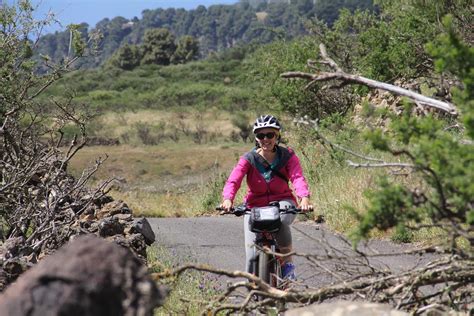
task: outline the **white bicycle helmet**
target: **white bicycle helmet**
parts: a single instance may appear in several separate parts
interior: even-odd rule
[[[257,129],[268,128],[274,128],[278,130],[281,130],[281,126],[279,122],[274,116],[270,115],[263,115],[259,117],[258,117],[255,122],[253,128],[253,132],[255,133]]]

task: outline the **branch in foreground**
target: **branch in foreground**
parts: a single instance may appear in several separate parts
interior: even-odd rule
[[[275,306],[275,302],[288,303],[294,303],[298,306],[324,301],[332,298],[356,295],[370,301],[381,302],[391,302],[400,308],[409,309],[426,306],[447,298],[451,299],[454,305],[472,300],[471,285],[474,281],[474,263],[468,258],[462,258],[458,256],[449,256],[430,263],[423,267],[398,274],[375,274],[363,275],[350,281],[344,280],[316,289],[303,289],[291,288],[285,291],[273,288],[252,274],[240,271],[228,271],[220,269],[216,269],[206,265],[197,265],[191,264],[180,267],[174,270],[161,273],[156,273],[151,276],[156,280],[178,276],[188,270],[197,270],[234,278],[247,278],[247,283],[240,281],[229,287],[224,295],[209,303],[206,311],[203,311],[203,315],[214,315],[222,311],[233,311],[246,312],[253,311],[270,306]],[[234,291],[241,288],[246,288],[248,293],[242,300],[236,301]],[[429,286],[436,286],[436,291],[426,292],[421,288]],[[256,301],[252,299],[256,294],[261,298]],[[228,304],[229,299],[233,304]]]
[[[161,273],[156,273],[152,274],[152,277],[158,280],[167,277],[174,276],[178,276],[187,270],[191,269],[200,271],[209,272],[234,278],[245,278],[250,281],[255,283],[257,286],[270,295],[276,297],[282,297],[285,295],[285,291],[279,290],[270,286],[261,279],[250,273],[241,271],[229,271],[220,269],[216,269],[212,267],[205,265],[200,265],[188,264],[190,265],[185,265],[174,270]]]

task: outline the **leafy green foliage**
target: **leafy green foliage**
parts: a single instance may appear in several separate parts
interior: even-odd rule
[[[413,241],[413,235],[414,235],[412,231],[406,228],[406,226],[402,224],[400,224],[395,227],[395,230],[391,236],[391,240],[397,243],[408,243]]]
[[[164,66],[156,65],[142,65],[135,68],[131,71],[127,71],[114,67],[105,67],[101,69],[87,70],[80,70],[70,74],[56,83],[45,92],[44,98],[56,95],[65,90],[74,90],[76,96],[75,100],[79,103],[87,104],[90,109],[103,111],[108,110],[130,110],[150,108],[155,109],[172,109],[176,107],[191,106],[199,108],[215,107],[221,109],[238,112],[249,108],[252,91],[252,87],[242,84],[239,78],[242,76],[241,61],[229,59],[222,60],[215,59],[211,61],[194,61],[182,64]]]
[[[82,39],[82,35],[80,31],[81,27],[81,25],[75,24],[70,24],[69,26],[68,24],[68,29],[72,38],[71,43],[72,41],[72,47],[74,51],[74,53],[78,56],[82,56],[84,53],[86,48],[86,44]]]
[[[172,57],[171,62],[175,64],[184,63],[197,59],[199,50],[199,44],[197,40],[193,37],[188,35],[185,35],[178,39],[177,45]]]
[[[360,217],[361,223],[354,235],[356,241],[367,236],[372,229],[376,228],[384,230],[394,227],[403,235],[407,227],[423,222],[429,222],[434,227],[443,226],[453,238],[461,236],[473,242],[472,235],[474,195],[474,152],[472,148],[472,139],[473,131],[469,119],[465,120],[465,135],[451,132],[446,128],[448,123],[432,115],[421,117],[413,116],[412,105],[408,103],[401,117],[392,116],[391,135],[378,131],[370,133],[369,137],[374,147],[405,159],[411,162],[413,170],[419,173],[424,182],[423,187],[409,188],[383,180],[376,190],[368,193],[369,205],[366,215]],[[463,87],[453,92],[458,106],[463,109],[462,116],[470,118],[474,112],[472,91],[468,91],[474,77],[474,50],[465,44],[448,27],[448,33],[439,36],[434,44],[429,45],[429,50],[437,57],[436,64],[439,70],[449,70],[463,82]],[[471,139],[465,140],[459,138],[467,135]],[[445,21],[449,27],[449,18]]]
[[[361,237],[367,237],[370,231],[376,228],[382,230],[386,230],[393,227],[407,223],[411,220],[419,220],[417,212],[413,211],[414,200],[409,190],[398,184],[390,183],[386,178],[382,178],[377,185],[378,190],[374,192],[369,191],[366,194],[370,202],[370,206],[362,217],[359,218],[360,222],[357,230],[353,235],[355,242],[359,241]]]
[[[132,70],[141,64],[149,64],[164,65],[185,63],[196,59],[198,55],[199,49],[198,41],[191,36],[184,36],[180,38],[175,42],[174,37],[167,29],[151,29],[146,31],[145,42],[141,45],[132,45],[126,44],[118,49],[114,55],[108,61],[108,65],[125,70]]]
[[[145,33],[142,47],[143,55],[141,62],[143,64],[149,64],[166,65],[170,64],[171,57],[172,57],[176,48],[174,35],[167,29],[163,28],[159,28],[155,29],[148,29]]]
[[[109,61],[110,65],[126,70],[131,70],[139,65],[142,58],[142,54],[138,46],[125,44],[125,45],[119,48],[115,54],[111,57]]]
[[[308,59],[319,61],[318,51],[320,42],[326,46],[328,54],[344,71],[382,81],[392,83],[397,80],[405,82],[418,77],[433,78],[433,61],[425,46],[443,32],[443,27],[438,22],[440,13],[452,12],[455,17],[453,24],[460,25],[469,17],[462,5],[465,1],[459,0],[455,6],[443,1],[444,8],[438,8],[437,2],[415,1],[381,1],[381,11],[341,10],[338,18],[331,27],[320,20],[315,19],[308,23],[311,36],[273,43],[261,48],[250,59],[251,81],[256,77],[262,83],[255,98],[258,106],[262,106],[259,100],[275,100],[273,108],[299,116],[307,115],[313,118],[323,119],[336,113],[344,115],[350,112],[351,107],[360,97],[368,92],[367,88],[356,86],[344,86],[340,89],[331,89],[327,87],[338,87],[340,82],[315,83],[307,87],[305,82],[280,79],[279,74],[289,71],[300,71],[314,73],[321,71],[333,71],[322,65],[314,64],[314,69],[307,66]],[[431,94],[436,94],[438,89],[432,89]],[[437,81],[434,85],[442,87]]]
[[[207,184],[205,192],[201,199],[201,205],[202,209],[207,210],[214,210],[220,203],[222,199],[222,189],[226,182],[228,175],[224,174],[219,174],[214,177],[214,179]]]
[[[247,59],[245,66],[248,71],[248,79],[249,85],[256,82],[259,86],[255,100],[258,108],[284,111],[285,110],[295,113],[306,108],[310,107],[314,99],[314,95],[307,91],[303,91],[304,82],[298,81],[284,81],[279,78],[280,74],[285,71],[304,69],[307,60],[312,57],[317,48],[315,41],[311,37],[306,37],[302,39],[295,41],[289,43],[285,41],[278,41],[260,48]],[[276,103],[269,103],[269,100],[276,100]]]
[[[393,81],[398,78],[410,78],[425,74],[429,69],[429,58],[422,46],[434,37],[430,20],[418,11],[401,15],[381,17],[371,11],[356,11],[352,13],[347,9],[343,9],[331,29],[319,21],[314,21],[310,29],[315,36],[300,38],[290,42],[283,41],[271,44],[257,51],[250,66],[252,79],[256,77],[264,82],[268,77],[272,85],[262,85],[262,93],[256,98],[261,99],[275,98],[278,102],[278,109],[298,115],[308,115],[315,118],[324,118],[335,113],[346,114],[360,93],[367,92],[359,87],[346,87],[338,91],[323,88],[326,84],[314,84],[304,90],[306,83],[301,81],[286,81],[279,78],[280,74],[286,71],[318,72],[306,65],[308,60],[318,60],[319,44],[324,43],[329,54],[341,68],[349,71],[356,69],[365,76],[385,81]]]
[[[462,113],[467,135],[472,139],[474,136],[474,111],[471,111],[474,107],[474,48],[463,43],[458,37],[453,25],[453,17],[449,15],[443,19],[444,24],[447,29],[447,33],[440,35],[435,42],[431,43],[427,46],[428,51],[437,59],[435,63],[436,69],[441,72],[446,72],[458,74],[461,79],[464,86],[462,90],[455,89],[454,94],[454,101],[460,106]]]

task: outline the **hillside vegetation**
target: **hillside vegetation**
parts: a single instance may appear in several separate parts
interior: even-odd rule
[[[304,20],[317,18],[330,24],[336,19],[340,8],[349,8],[352,12],[356,9],[373,9],[372,0],[355,1],[347,0],[334,1],[330,0],[319,0],[316,4],[311,0],[293,0],[290,4],[286,1],[261,1],[253,6],[246,1],[242,1],[234,5],[215,5],[208,7],[200,6],[192,10],[169,8],[148,9],[143,11],[141,18],[136,17],[130,20],[119,16],[111,19],[106,18],[100,21],[94,26],[90,26],[85,23],[77,25],[78,30],[83,38],[87,41],[99,33],[102,38],[99,48],[100,54],[82,58],[76,65],[83,67],[95,67],[102,64],[107,60],[121,47],[127,44],[134,46],[143,43],[145,34],[147,30],[160,28],[169,30],[177,40],[189,36],[198,41],[199,45],[199,53],[201,57],[207,57],[210,53],[237,46],[252,43],[266,43],[279,38],[290,39],[305,33]],[[38,43],[37,52],[48,56],[55,61],[59,61],[68,55],[70,32],[65,31],[44,35]],[[257,13],[265,12],[265,19],[258,19]]]

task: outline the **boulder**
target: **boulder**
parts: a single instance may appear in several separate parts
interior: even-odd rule
[[[135,219],[131,227],[132,228],[131,232],[138,233],[142,234],[144,236],[146,244],[149,245],[153,244],[155,241],[155,235],[151,227],[151,226],[146,218],[142,218],[138,219]]]
[[[123,234],[124,230],[124,225],[120,223],[118,219],[112,217],[108,217],[101,220],[98,225],[99,230],[99,234],[101,237],[105,237]]]
[[[153,315],[153,309],[163,303],[166,293],[165,288],[159,288],[151,278],[146,267],[129,251],[115,244],[90,234],[77,237],[72,241],[52,255],[47,257],[18,278],[17,282],[10,285],[0,297],[0,315],[18,316],[23,315],[37,316],[44,315],[62,315],[77,316],[81,315],[98,316],[134,315],[141,316]]]

